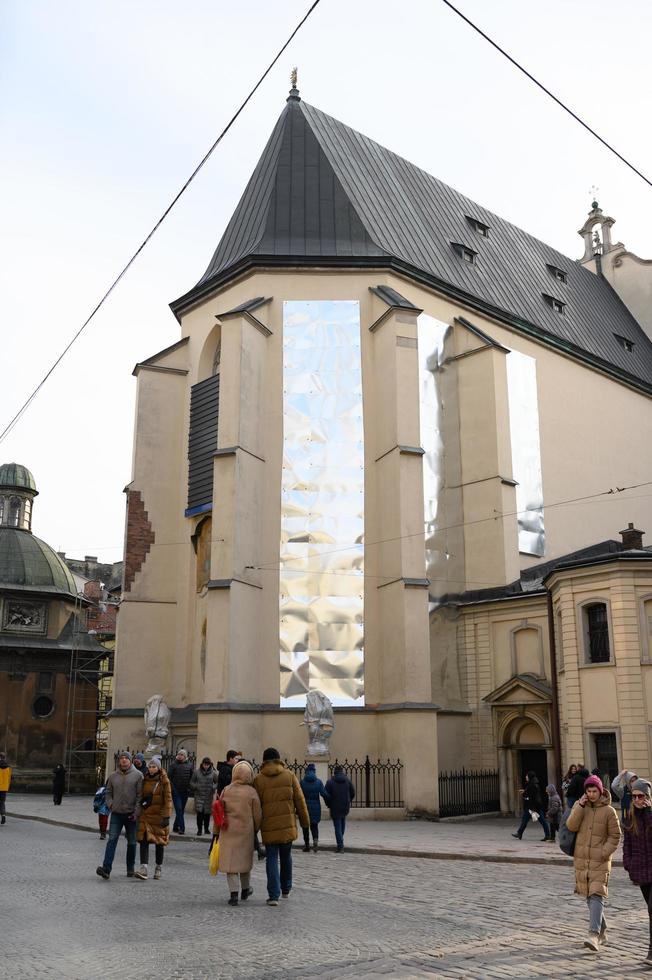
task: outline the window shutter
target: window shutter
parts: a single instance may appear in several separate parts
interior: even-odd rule
[[[217,446],[217,438],[219,403],[219,373],[191,387],[189,440],[188,449],[189,468],[188,481],[188,509],[212,503],[213,497],[213,459]]]

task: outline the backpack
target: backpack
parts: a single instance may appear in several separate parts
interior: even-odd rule
[[[105,804],[106,788],[107,787],[103,786],[96,791],[93,802],[93,811],[98,814],[100,810]]]
[[[574,853],[576,838],[576,833],[569,830],[566,825],[568,817],[571,812],[571,808],[566,808],[561,819],[558,833],[559,839],[559,845],[562,852],[572,857]]]

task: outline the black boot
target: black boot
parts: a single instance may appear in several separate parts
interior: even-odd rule
[[[249,887],[248,889],[242,889],[240,897],[241,901],[246,901],[253,893],[253,888]]]
[[[230,898],[228,902],[229,906],[237,906],[238,904],[238,893],[237,891],[235,892],[231,892],[230,894]]]
[[[644,960],[645,964],[651,967],[652,967],[652,942],[651,940],[649,947],[648,953],[646,959]]]

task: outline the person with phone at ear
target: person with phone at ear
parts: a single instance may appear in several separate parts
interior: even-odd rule
[[[646,779],[637,779],[630,785],[631,799],[631,807],[623,821],[624,840],[623,851],[623,864],[632,882],[639,886],[647,907],[649,922],[649,946],[645,964],[652,968],[652,784]]]

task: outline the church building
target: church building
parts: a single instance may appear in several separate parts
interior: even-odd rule
[[[143,743],[142,710],[150,695],[161,694],[172,710],[170,749],[182,744],[215,758],[233,745],[256,759],[269,744],[291,759],[305,756],[306,729],[301,727],[306,692],[320,689],[335,705],[331,757],[401,759],[403,803],[412,813],[439,813],[438,773],[463,767],[499,769],[501,810],[514,809],[524,768],[552,778],[571,762],[651,771],[652,681],[652,557],[642,537],[652,526],[652,470],[645,450],[652,438],[652,267],[610,240],[612,223],[595,202],[582,231],[584,259],[570,259],[305,101],[295,86],[206,271],[194,287],[170,305],[180,325],[180,341],[136,365],[137,395],[133,476],[127,492],[125,578],[118,632],[110,751]]]

